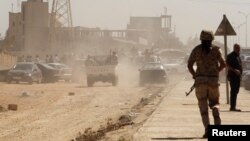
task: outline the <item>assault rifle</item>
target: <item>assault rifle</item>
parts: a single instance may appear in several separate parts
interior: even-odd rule
[[[195,82],[191,87],[189,92],[184,92],[186,93],[186,97],[187,96],[192,92],[195,87]]]

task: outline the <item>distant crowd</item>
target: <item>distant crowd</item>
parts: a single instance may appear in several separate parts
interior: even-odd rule
[[[25,55],[20,56],[17,61],[20,62],[28,62],[43,63],[62,63],[70,65],[71,63],[75,58],[73,55],[62,55],[60,58],[60,56],[56,54],[54,55],[48,54],[44,56],[34,55],[36,56],[29,55],[25,56]]]

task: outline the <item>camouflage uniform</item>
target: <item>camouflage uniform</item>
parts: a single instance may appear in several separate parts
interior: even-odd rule
[[[198,103],[202,120],[205,130],[205,135],[207,132],[207,128],[210,123],[209,118],[208,105],[212,111],[214,119],[214,124],[216,125],[220,125],[221,121],[219,113],[219,85],[218,81],[219,77],[219,63],[218,65],[219,60],[223,60],[222,57],[219,47],[214,46],[210,47],[210,49],[209,53],[204,53],[202,46],[203,45],[198,45],[193,49],[189,58],[188,61],[189,64],[192,64],[196,62],[197,67],[194,78],[195,78],[195,88],[196,96],[198,100]]]

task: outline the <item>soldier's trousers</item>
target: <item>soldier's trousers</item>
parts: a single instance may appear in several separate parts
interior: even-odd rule
[[[212,110],[214,120],[214,124],[216,125],[220,125],[221,123],[221,121],[219,113],[219,95],[220,97],[219,90],[219,86],[211,86],[203,84],[199,84],[201,85],[196,86],[195,90],[197,99],[198,99],[198,103],[202,120],[205,130],[205,132],[207,132],[207,128],[210,123],[209,118],[208,105]]]

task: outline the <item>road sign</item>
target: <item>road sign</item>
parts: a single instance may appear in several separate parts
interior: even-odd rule
[[[229,21],[226,16],[227,15],[223,15],[223,19],[220,24],[216,31],[215,35],[217,36],[232,35],[236,35],[236,33]]]
[[[227,36],[230,35],[236,35],[236,33],[229,21],[226,16],[227,15],[223,15],[223,19],[220,24],[217,30],[216,31],[215,36],[224,36],[224,45],[225,49],[224,47],[225,53],[225,60],[227,57]],[[225,71],[226,73],[225,72],[226,78],[225,76],[226,82],[226,90],[227,104],[229,104],[229,88],[227,76],[228,72],[227,68]]]

